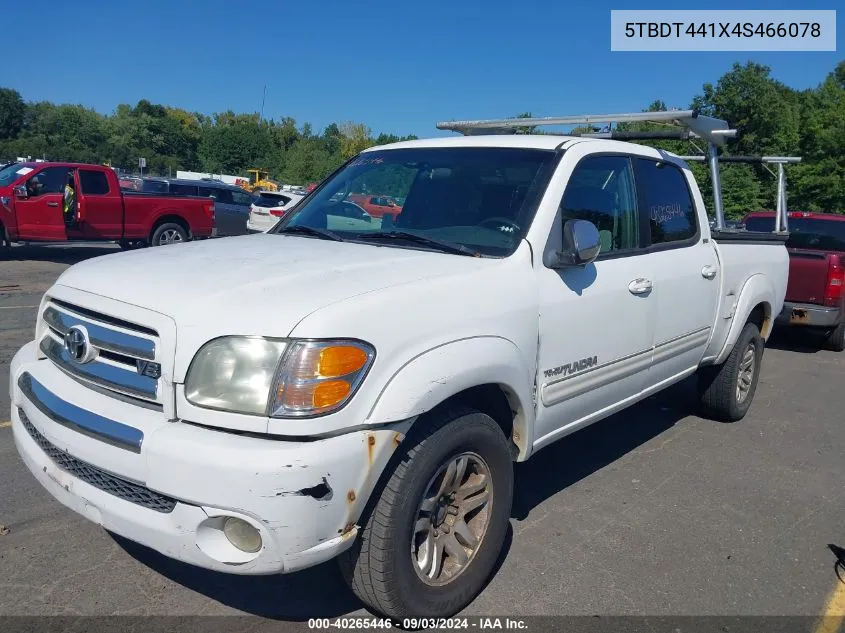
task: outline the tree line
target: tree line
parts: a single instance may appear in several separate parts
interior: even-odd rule
[[[417,138],[390,134],[374,135],[366,125],[352,122],[332,123],[317,135],[308,123],[298,126],[293,118],[286,117],[279,120],[263,120],[256,114],[243,114],[230,111],[207,115],[141,100],[134,106],[120,104],[112,114],[105,115],[80,105],[25,102],[17,91],[0,87],[0,160],[10,161],[20,156],[87,163],[103,163],[131,172],[137,170],[139,157],[147,160],[145,173],[164,176],[173,175],[179,170],[246,175],[246,169],[256,168],[268,170],[273,178],[287,183],[302,184],[320,180],[346,160],[369,146]]]
[[[348,158],[369,146],[417,137],[373,133],[364,123],[332,123],[317,135],[308,122],[300,125],[291,117],[264,121],[256,114],[241,114],[230,111],[207,115],[141,100],[134,106],[120,104],[113,113],[105,115],[80,105],[26,102],[16,90],[0,87],[0,159],[13,159],[18,156],[108,164],[128,170],[136,169],[138,157],[145,157],[149,174],[168,175],[179,169],[244,175],[247,168],[266,168],[277,181],[300,184],[320,180]],[[770,67],[754,63],[736,64],[714,84],[707,83],[687,107],[724,120],[740,131],[737,138],[728,141],[723,153],[737,155],[801,155],[803,163],[786,167],[790,210],[845,212],[845,60],[815,88],[798,91],[772,78]],[[736,218],[751,210],[775,208],[776,180],[762,165],[724,164],[722,168],[723,200],[727,217]],[[693,163],[693,168],[710,207],[710,178],[705,165]],[[662,141],[649,143],[680,154],[697,153],[687,142]],[[646,110],[667,110],[665,102],[657,98]],[[628,129],[647,129],[646,124],[628,124]],[[521,132],[537,133],[527,128]]]

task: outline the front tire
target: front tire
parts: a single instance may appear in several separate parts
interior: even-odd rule
[[[722,365],[699,368],[697,389],[700,402],[704,415],[720,421],[733,422],[742,419],[747,413],[756,391],[764,346],[764,342],[756,325],[752,323],[746,323],[728,358]]]
[[[510,447],[499,425],[490,417],[473,409],[462,408],[435,412],[417,421],[420,431],[412,431],[403,443],[404,452],[383,488],[376,491],[371,508],[366,514],[364,527],[355,544],[339,558],[341,570],[354,593],[373,611],[395,619],[406,617],[448,617],[460,611],[474,599],[484,586],[496,563],[507,531],[513,495],[513,468]]]
[[[153,232],[150,242],[152,246],[161,246],[186,242],[188,241],[188,235],[185,229],[178,224],[171,222],[165,222],[156,228]]]

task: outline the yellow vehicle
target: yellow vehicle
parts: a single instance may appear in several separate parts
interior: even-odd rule
[[[250,175],[248,183],[240,185],[249,192],[254,192],[263,190],[268,191],[277,191],[278,187],[275,183],[269,180],[269,171],[260,169],[250,169],[246,170]]]

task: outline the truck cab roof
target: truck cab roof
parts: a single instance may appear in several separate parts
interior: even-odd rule
[[[548,150],[567,149],[576,144],[585,143],[596,144],[596,150],[625,153],[632,153],[644,156],[651,156],[672,162],[684,167],[688,164],[676,154],[644,145],[623,141],[552,134],[523,134],[507,135],[492,134],[488,135],[455,136],[404,141],[367,148],[363,153],[385,150],[436,148],[459,148],[463,147],[484,148],[496,148]]]

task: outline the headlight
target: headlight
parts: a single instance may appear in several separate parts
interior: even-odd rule
[[[188,401],[198,406],[240,413],[278,417],[299,417],[328,413],[341,407],[350,399],[366,374],[375,356],[375,350],[368,344],[352,340],[304,341],[231,336],[216,339],[204,345],[193,359],[186,378],[185,393]]]
[[[287,345],[286,340],[242,337],[222,337],[205,344],[193,359],[186,378],[185,393],[188,401],[198,406],[254,415],[266,415],[268,396],[273,386],[280,360]]]
[[[271,411],[272,417],[297,417],[327,413],[344,405],[351,397],[364,378],[375,356],[375,350],[369,345],[359,341],[336,340],[332,341],[295,341],[286,357],[275,386]]]

